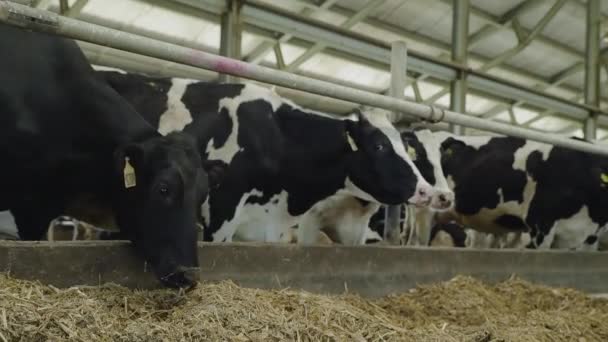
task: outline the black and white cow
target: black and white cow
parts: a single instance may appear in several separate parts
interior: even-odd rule
[[[298,243],[313,243],[319,231],[325,232],[333,241],[349,245],[361,245],[383,235],[383,227],[385,211],[378,203],[371,203],[349,196],[332,196],[332,197],[315,205],[302,221],[299,226]],[[454,201],[454,194],[449,187],[442,170],[439,146],[431,131],[425,129],[421,130],[401,132],[401,136],[409,156],[422,175],[433,187],[433,193],[429,202],[422,205],[406,205],[408,212],[408,221],[414,226],[412,231],[423,232],[430,231],[434,222],[434,214],[439,211],[445,211],[451,209]],[[407,240],[409,244],[423,244],[411,242],[418,239],[414,233]],[[401,220],[405,221],[405,214],[403,210]],[[375,234],[367,228],[371,225]],[[418,226],[425,226],[425,228],[418,228]],[[374,111],[379,115],[379,111]]]
[[[596,249],[598,236],[605,231],[608,219],[608,159],[599,156],[512,137],[468,136],[458,136],[444,132],[433,133],[440,143],[443,171],[456,195],[454,211],[440,215],[440,221],[453,220],[463,225],[480,231],[498,235],[509,233],[529,233],[531,240],[527,247],[534,248]],[[514,237],[510,240],[520,243],[520,237]]]
[[[89,194],[110,205],[122,233],[131,240],[162,282],[169,287],[192,287],[196,282],[195,269],[198,265],[196,238],[197,234],[196,221],[200,209],[196,206],[208,193],[208,181],[193,139],[186,135],[177,133],[163,137],[122,98],[95,74],[75,42],[54,36],[24,30],[0,24],[0,146],[0,188],[0,210],[10,210],[16,221],[20,238],[24,240],[43,239],[49,222],[61,214],[68,203],[81,194]]]
[[[415,204],[428,203],[433,190],[420,175],[407,153],[398,132],[386,116],[360,113],[347,118],[339,118],[305,109],[277,95],[274,91],[252,84],[217,84],[178,79],[159,79],[117,72],[99,71],[115,89],[141,112],[151,116],[146,119],[165,133],[181,129],[198,137],[200,153],[208,160],[220,162],[229,166],[219,187],[211,189],[209,199],[203,206],[205,222],[204,239],[211,241],[232,241],[236,234],[237,239],[275,242],[290,240],[292,226],[318,202],[335,195],[354,196],[368,202],[393,204],[407,202]]]

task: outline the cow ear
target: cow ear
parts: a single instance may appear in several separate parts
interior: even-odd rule
[[[450,138],[445,141],[445,142],[441,144],[441,153],[443,156],[450,157],[454,154],[459,151],[466,146],[465,145],[462,141]]]
[[[358,121],[360,124],[367,123],[367,121],[366,117],[365,117],[359,107],[354,110],[354,113],[357,117]]]
[[[141,175],[138,176],[138,170],[141,170],[144,160],[144,149],[142,145],[135,143],[120,146],[114,153],[114,160],[115,170],[122,178],[123,187],[127,189],[137,187],[137,181],[141,179]]]

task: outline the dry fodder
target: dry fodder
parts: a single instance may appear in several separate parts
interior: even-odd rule
[[[272,291],[242,288],[230,282],[202,284],[190,293],[182,294],[170,290],[136,291],[113,285],[59,289],[34,282],[23,281],[0,275],[0,341],[287,341],[484,341],[608,341],[608,301],[589,298],[577,291],[539,286],[515,279],[495,285],[488,285],[467,277],[458,277],[448,282],[416,288],[408,293],[372,300],[352,295],[328,296],[289,290]]]

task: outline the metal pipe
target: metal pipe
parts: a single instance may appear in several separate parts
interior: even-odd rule
[[[468,46],[469,16],[469,10],[470,4],[469,0],[454,0],[453,5],[452,51],[452,61],[463,66],[467,64]],[[466,113],[467,76],[466,71],[459,71],[455,80],[451,82],[450,97],[450,109],[456,112]],[[450,129],[453,133],[461,135],[465,132],[464,127],[459,125],[451,124]]]
[[[240,5],[237,0],[228,0],[228,5],[225,12],[221,16],[220,48],[220,55],[235,59],[241,59],[241,53],[242,27],[240,19]],[[234,83],[238,82],[238,78],[227,74],[219,74],[219,81],[223,83]]]
[[[585,103],[591,106],[599,106],[599,88],[600,72],[599,55],[600,33],[601,15],[600,4],[600,0],[587,0],[586,31],[586,47],[585,70]],[[597,131],[597,113],[591,110],[588,117],[584,123],[584,135],[586,139],[596,139]]]
[[[351,57],[361,57],[370,62],[388,66],[390,58],[390,46],[385,42],[337,28],[333,25],[303,17],[254,0],[248,0],[243,6],[241,13],[243,21],[253,27],[285,33],[309,42],[322,42],[330,47],[334,51],[339,51]],[[499,96],[504,99],[518,100],[522,99],[521,93],[530,94],[530,97],[525,97],[527,103],[534,106],[551,109],[574,119],[582,120],[587,115],[588,109],[586,105],[568,100],[483,73],[469,70],[469,76],[477,76],[475,79],[468,77],[469,89],[474,89],[493,96]],[[466,69],[463,66],[410,51],[408,58],[409,69],[445,81],[450,81],[456,78],[456,70]],[[204,13],[213,12],[220,4],[225,6],[224,0],[170,0],[169,3],[182,3],[197,9]],[[544,83],[543,79],[533,78],[538,83]],[[534,102],[540,98],[542,102]],[[398,34],[405,34],[400,30]],[[477,84],[477,80],[484,83]]]
[[[401,41],[396,41],[392,43],[391,56],[391,83],[389,91],[389,95],[399,100],[405,99],[405,89],[407,85],[407,46],[405,42]],[[383,239],[393,245],[399,244],[401,231],[400,222],[400,215],[401,205],[387,206],[385,211],[384,234]],[[398,111],[394,111],[394,121],[400,121],[403,114]],[[409,117],[410,122],[413,117]]]
[[[60,8],[60,14],[64,15],[65,14],[68,12],[69,8],[68,0],[59,0]]]
[[[430,121],[444,121],[478,129],[543,142],[577,150],[608,156],[608,150],[603,147],[551,134],[541,133],[501,123],[484,120],[448,110],[359,90],[264,67],[172,44],[161,42],[155,40],[57,15],[52,12],[31,8],[4,0],[0,0],[0,22],[33,30],[56,34],[69,38],[106,46],[182,64],[233,75],[325,96],[409,114]]]
[[[344,51],[350,54],[364,57],[371,60],[386,64],[390,59],[390,46],[385,42],[337,28],[329,24],[309,19],[251,0],[244,5],[242,10],[243,20],[258,27],[290,33],[296,37],[315,42],[323,42],[334,49]],[[476,75],[475,79],[469,78],[469,87],[506,98],[516,100],[520,99],[518,94],[523,91],[532,94],[530,101],[534,101],[535,98],[542,97],[544,103],[550,106],[542,108],[549,108],[565,114],[587,115],[586,105],[573,102],[548,94],[483,73],[469,70],[469,75]],[[468,70],[465,66],[430,57],[410,50],[408,57],[409,70],[422,73],[442,80],[449,81],[455,79],[457,70]],[[478,80],[482,80],[484,84],[476,84]],[[536,101],[527,103],[537,105]],[[204,9],[202,5],[197,7]]]

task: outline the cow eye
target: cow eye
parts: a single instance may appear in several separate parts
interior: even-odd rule
[[[381,152],[385,150],[386,148],[385,144],[383,143],[379,143],[374,146],[376,147],[374,147],[377,152]]]
[[[160,183],[158,187],[158,192],[161,196],[166,197],[168,197],[169,196],[171,192],[168,184],[163,182],[164,183]]]

